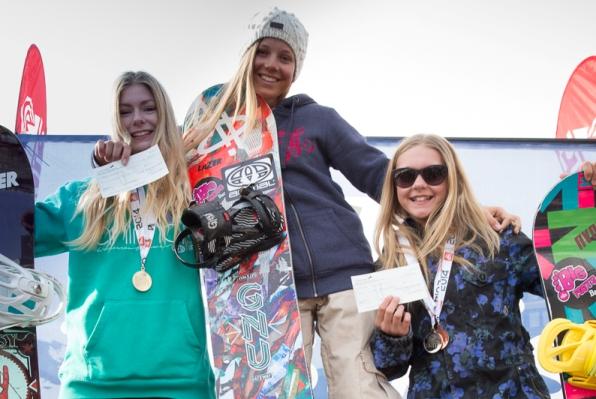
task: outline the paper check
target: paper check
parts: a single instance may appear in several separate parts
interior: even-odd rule
[[[168,171],[167,167],[158,146],[155,145],[146,150],[131,156],[127,165],[123,166],[120,160],[94,169],[94,175],[99,186],[102,197],[107,198],[122,192],[126,192],[145,185],[154,181],[166,175]]]
[[[361,313],[377,309],[385,297],[390,296],[398,296],[400,299],[400,303],[406,303],[421,299],[430,295],[421,270],[417,263],[405,266],[389,269],[367,274],[354,276],[351,277],[358,310]]]

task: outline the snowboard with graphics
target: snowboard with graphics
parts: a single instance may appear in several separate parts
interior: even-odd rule
[[[24,150],[16,136],[6,128],[0,126],[0,253],[26,268],[34,268],[33,226],[34,198],[34,181],[29,161]],[[39,376],[36,331],[34,327],[26,328],[15,327],[0,331],[0,399],[13,399],[20,398],[35,399],[40,398]]]
[[[215,374],[217,397],[234,399],[273,398],[313,398],[304,354],[299,313],[294,282],[288,237],[277,246],[254,254],[227,272],[220,274],[210,269],[203,269],[201,273],[209,326],[212,362]],[[244,126],[245,119],[242,112],[233,120],[233,110],[224,111],[215,129],[191,155],[188,169],[194,200],[199,203],[218,201],[227,209],[239,197],[241,188],[250,185],[271,197],[285,216],[275,120],[269,106],[259,98],[257,127],[249,131]],[[201,94],[197,100],[201,113],[222,86],[214,86]]]
[[[534,223],[533,234],[534,247],[541,274],[550,319],[564,318],[574,323],[582,324],[587,320],[596,320],[596,191],[581,172],[572,174],[559,182],[547,195],[539,207]],[[569,399],[596,397],[596,391],[574,387],[567,382],[568,376],[563,373],[562,378],[564,396]]]

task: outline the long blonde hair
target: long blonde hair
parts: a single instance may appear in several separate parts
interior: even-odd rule
[[[212,98],[204,111],[201,108],[201,102],[197,99],[185,119],[183,136],[186,150],[191,150],[197,147],[214,129],[223,112],[230,109],[234,109],[232,120],[234,120],[243,109],[246,117],[245,124],[245,131],[250,131],[256,127],[259,117],[257,95],[254,84],[254,61],[261,39],[249,46],[241,59],[239,67],[230,81],[222,86],[217,94]],[[282,100],[287,95],[287,91],[280,96]]]
[[[428,280],[428,272],[426,260],[428,256],[441,257],[445,242],[451,236],[456,236],[456,249],[467,245],[481,253],[494,257],[499,247],[499,236],[489,225],[481,207],[475,197],[453,146],[445,139],[437,135],[427,134],[418,134],[403,140],[398,147],[391,161],[384,180],[380,205],[381,209],[375,229],[374,242],[375,249],[380,256],[379,260],[383,268],[390,268],[405,264],[404,249],[399,244],[397,234],[398,232],[407,238],[416,255],[425,275]],[[423,146],[438,151],[448,170],[447,181],[448,187],[445,202],[429,216],[424,226],[418,226],[422,232],[404,222],[408,215],[398,200],[392,174],[401,155],[415,146]],[[472,266],[465,259],[456,256],[454,261],[465,266]],[[381,251],[381,240],[384,246]]]
[[[160,239],[165,242],[167,226],[173,222],[175,227],[175,235],[178,230],[178,225],[182,212],[188,205],[190,198],[190,190],[182,141],[174,117],[172,105],[164,89],[156,79],[145,71],[125,72],[116,79],[114,87],[113,126],[112,140],[130,144],[131,136],[122,125],[119,112],[121,93],[130,86],[137,84],[145,85],[153,96],[156,106],[158,120],[152,144],[157,144],[165,160],[169,173],[158,180],[149,184],[147,190],[145,207],[155,215],[160,234]],[[109,198],[102,198],[97,183],[92,181],[79,200],[75,215],[82,214],[84,220],[83,231],[80,237],[68,244],[80,249],[92,249],[100,245],[113,246],[119,235],[128,232],[130,225],[130,192],[122,193]],[[108,234],[107,242],[100,242],[106,229]]]

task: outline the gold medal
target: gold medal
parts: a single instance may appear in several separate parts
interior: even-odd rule
[[[151,288],[152,284],[152,278],[145,270],[141,270],[136,272],[133,276],[132,281],[133,285],[138,291],[142,292],[146,292]]]

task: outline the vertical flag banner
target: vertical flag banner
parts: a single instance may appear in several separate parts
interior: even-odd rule
[[[45,76],[43,63],[39,49],[35,44],[32,44],[28,50],[24,65],[17,107],[17,111],[15,129],[15,134],[25,133],[43,135],[47,134],[47,116]],[[28,148],[32,153],[30,157],[34,180],[35,189],[38,187],[41,164],[43,156],[43,143],[39,141]]]
[[[596,56],[590,56],[584,60],[576,67],[569,80],[562,97],[557,124],[556,139],[596,139]],[[585,159],[581,151],[559,151],[557,154],[563,173],[572,173],[577,171],[579,166]]]

